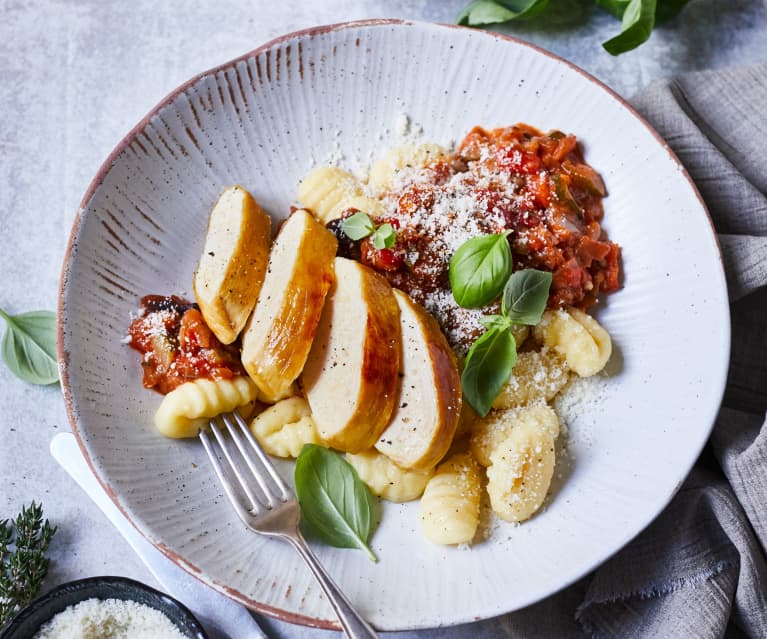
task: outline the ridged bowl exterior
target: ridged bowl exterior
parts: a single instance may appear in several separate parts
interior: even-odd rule
[[[73,427],[91,467],[117,504],[149,540],[196,577],[254,609],[307,625],[333,626],[335,617],[304,564],[289,546],[247,532],[228,504],[197,441],[164,440],[151,423],[161,396],[141,388],[139,356],[121,341],[141,296],[150,293],[191,295],[192,275],[202,247],[209,209],[225,186],[242,183],[276,220],[284,218],[295,201],[298,181],[313,166],[334,160],[343,166],[365,165],[376,150],[397,144],[395,121],[403,112],[423,128],[423,138],[445,144],[459,139],[476,123],[490,128],[523,121],[544,129],[556,128],[575,133],[583,143],[587,161],[601,172],[607,185],[605,229],[623,248],[624,288],[610,297],[597,313],[616,345],[601,397],[579,414],[570,430],[570,466],[562,467],[555,494],[544,511],[523,526],[498,525],[487,540],[467,550],[430,545],[418,532],[418,506],[386,504],[371,544],[381,561],[374,565],[360,552],[315,546],[322,560],[363,615],[382,631],[448,625],[500,614],[535,602],[587,573],[631,539],[655,517],[679,487],[708,437],[723,389],[729,350],[729,320],[720,253],[705,208],[683,168],[658,136],[616,95],[571,65],[529,45],[490,33],[438,25],[385,21],[320,27],[281,38],[184,84],[155,109],[119,145],[89,187],[74,227],[61,285],[59,350],[64,394]]]

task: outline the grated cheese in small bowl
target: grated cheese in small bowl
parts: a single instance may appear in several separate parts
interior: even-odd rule
[[[127,578],[106,576],[82,579],[63,584],[31,602],[15,616],[0,634],[1,639],[208,639],[207,635],[197,619],[184,605],[167,595],[141,583]]]
[[[56,615],[35,634],[33,639],[186,639],[173,622],[160,611],[138,602],[111,598],[103,600],[95,598],[91,598],[69,607]]]

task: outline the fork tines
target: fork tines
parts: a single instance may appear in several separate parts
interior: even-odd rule
[[[237,411],[220,415],[209,422],[209,431],[201,430],[199,437],[228,497],[240,517],[245,521],[293,498],[292,492],[279,475],[268,457],[251,433],[246,422]],[[228,432],[228,439],[222,431]],[[243,493],[246,499],[241,498]],[[254,479],[258,489],[253,483]]]

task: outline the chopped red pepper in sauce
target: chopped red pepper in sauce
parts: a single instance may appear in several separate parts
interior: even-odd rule
[[[185,382],[201,378],[216,380],[228,379],[245,374],[241,364],[238,345],[223,345],[209,329],[196,305],[176,296],[149,295],[142,298],[139,315],[129,327],[130,345],[144,355],[142,362],[144,387],[154,389],[165,395]]]

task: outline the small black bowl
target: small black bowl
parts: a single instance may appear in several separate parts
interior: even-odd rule
[[[19,612],[5,629],[0,632],[0,639],[32,639],[43,624],[70,606],[91,598],[128,600],[146,605],[165,614],[184,636],[190,639],[209,639],[201,625],[188,608],[173,598],[140,582],[122,577],[103,576],[83,579],[63,584],[44,595],[34,600]]]

